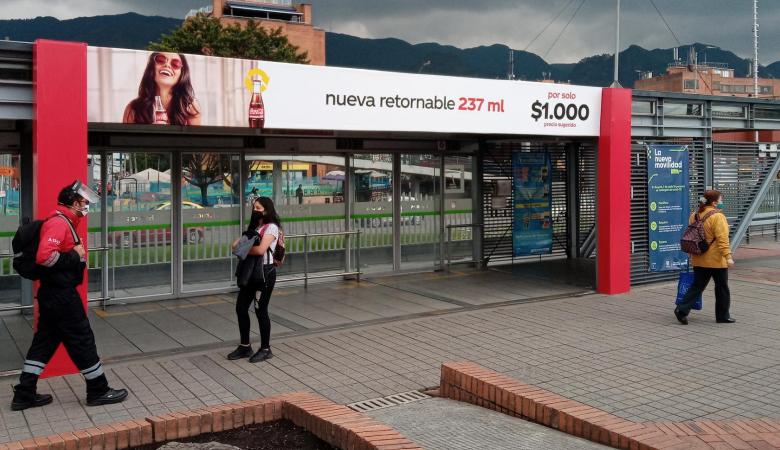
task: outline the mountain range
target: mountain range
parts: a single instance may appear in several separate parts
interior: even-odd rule
[[[350,67],[404,72],[504,79],[508,77],[510,48],[501,44],[463,49],[436,43],[411,44],[399,39],[367,39],[343,34],[328,32],[326,36],[326,59],[329,66]],[[48,17],[28,19],[0,20],[0,38],[31,42],[38,38],[43,38],[86,42],[90,45],[137,49],[145,49],[148,44],[181,24],[181,19],[125,13],[127,14],[86,17],[64,20]],[[611,54],[589,56],[574,64],[559,64],[549,63],[534,53],[512,49],[515,79],[538,80],[545,78],[582,85],[605,86],[612,81],[613,58]],[[642,72],[664,73],[673,56],[673,48],[648,50],[633,44],[620,53],[619,80],[625,86],[632,86]],[[735,76],[747,76],[750,59],[742,58],[732,52],[700,43],[679,47],[679,55],[688,55],[688,47],[694,47],[700,59],[725,63],[735,70]],[[771,78],[780,75],[780,61],[760,68],[760,76]]]

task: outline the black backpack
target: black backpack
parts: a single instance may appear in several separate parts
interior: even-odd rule
[[[41,278],[44,268],[36,263],[36,257],[40,241],[40,232],[43,224],[47,219],[31,221],[27,218],[25,218],[13,238],[12,243],[12,250],[14,254],[12,265],[14,270],[22,277],[31,280],[37,280]],[[63,215],[57,214],[67,221],[73,235],[76,243],[80,243],[78,236],[69,219]]]

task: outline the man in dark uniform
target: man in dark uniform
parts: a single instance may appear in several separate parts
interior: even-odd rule
[[[99,198],[94,191],[77,180],[59,192],[57,209],[52,212],[42,226],[36,261],[43,268],[37,295],[39,311],[38,327],[25,360],[19,382],[14,388],[12,409],[17,411],[52,403],[52,395],[36,393],[38,378],[60,344],[63,343],[69,355],[86,380],[87,390],[87,405],[95,406],[121,402],[128,396],[126,389],[110,389],[97,350],[93,333],[77,288],[83,281],[83,276],[86,266],[86,251],[75,230],[79,223],[88,213],[90,202],[96,202]]]

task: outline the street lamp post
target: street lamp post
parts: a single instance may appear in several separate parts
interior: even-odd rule
[[[620,25],[620,0],[616,0],[616,29],[615,34],[616,40],[614,62],[614,72],[613,81],[610,87],[617,88],[622,87],[619,82],[618,65],[619,67]]]

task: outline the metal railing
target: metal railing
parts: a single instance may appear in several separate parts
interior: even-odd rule
[[[449,271],[452,264],[452,253],[451,249],[452,237],[452,230],[465,228],[470,230],[483,228],[483,224],[475,224],[450,224],[446,225],[447,233],[447,237],[445,245],[446,257],[447,264],[446,265],[447,271]],[[459,264],[479,262],[474,259],[473,252],[471,258],[462,261],[458,261]],[[460,239],[457,241],[461,241],[465,239]],[[473,232],[472,234],[472,240],[473,238]]]
[[[359,283],[361,274],[360,265],[360,240],[361,230],[349,231],[329,233],[308,233],[284,236],[285,240],[292,239],[303,239],[303,247],[304,267],[303,276],[286,277],[278,280],[278,282],[304,281],[304,288],[308,289],[308,281],[311,279],[319,279],[336,277],[355,276]],[[352,240],[351,236],[357,236],[355,248],[355,270],[351,270],[349,257],[345,261],[345,268],[344,272],[338,273],[325,273],[314,275],[309,275],[309,251],[310,253],[309,239],[315,237],[329,237],[331,236],[342,236],[346,237],[346,248],[351,249]]]
[[[750,243],[750,238],[756,236],[765,235],[767,231],[774,235],[776,242],[780,236],[780,180],[774,180],[766,193],[762,203],[759,207],[757,212],[754,216],[746,233],[745,238],[747,243]]]

